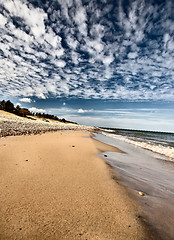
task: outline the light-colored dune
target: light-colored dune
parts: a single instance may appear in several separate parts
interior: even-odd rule
[[[16,115],[12,113],[7,112],[2,110],[0,110],[0,117],[4,117],[17,118],[21,118],[21,117]]]
[[[42,119],[34,118],[38,120],[34,120],[21,117],[16,116],[16,115],[3,111],[1,111],[0,118],[0,137],[10,136],[15,135],[38,134],[50,131],[65,130],[87,130],[92,131],[96,128],[76,124],[59,122],[60,121],[45,121],[45,119]]]

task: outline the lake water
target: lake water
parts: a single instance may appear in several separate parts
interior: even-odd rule
[[[118,129],[105,129],[105,134],[113,138],[119,139],[126,142],[133,144],[142,148],[150,150],[157,153],[162,154],[167,157],[172,161],[174,160],[174,133],[159,132],[147,131],[130,130]]]

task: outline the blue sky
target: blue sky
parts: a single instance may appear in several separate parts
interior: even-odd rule
[[[45,111],[71,120],[90,125],[125,128],[144,129],[167,131],[174,131],[174,103],[174,2],[170,0],[129,0],[56,0],[50,1],[42,0],[0,0],[0,99],[9,99],[33,110]]]

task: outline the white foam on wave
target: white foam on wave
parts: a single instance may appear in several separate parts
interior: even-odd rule
[[[174,148],[169,146],[164,146],[159,144],[157,145],[150,143],[152,142],[148,142],[138,141],[138,140],[134,138],[134,140],[131,139],[125,136],[113,134],[105,133],[107,132],[102,132],[102,134],[119,140],[129,143],[142,148],[152,151],[156,153],[164,155],[168,157],[169,158],[174,160]]]

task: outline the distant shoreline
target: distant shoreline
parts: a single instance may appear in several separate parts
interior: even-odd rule
[[[100,130],[105,131],[105,130],[107,131],[111,130],[118,131],[124,131],[135,132],[139,132],[154,133],[163,133],[167,134],[165,133],[170,134],[174,134],[174,132],[162,131],[150,130],[138,129],[134,129],[120,128],[114,128],[110,127],[112,128],[108,127],[99,127]]]

